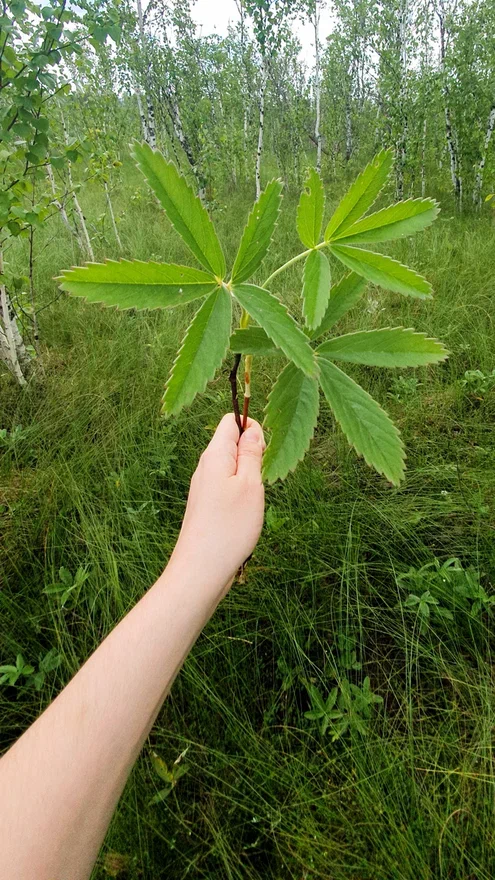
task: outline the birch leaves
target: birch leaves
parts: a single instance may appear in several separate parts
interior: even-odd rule
[[[176,415],[202,392],[224,360],[228,349],[238,354],[284,358],[288,360],[270,392],[265,413],[265,427],[271,432],[263,467],[265,480],[272,482],[293,470],[309,446],[318,416],[321,391],[348,440],[365,461],[396,485],[404,475],[404,450],[398,431],[380,405],[336,364],[351,363],[388,367],[417,366],[441,361],[448,355],[441,343],[408,329],[388,328],[324,338],[340,318],[359,301],[368,280],[388,290],[420,298],[431,297],[431,287],[423,277],[389,257],[360,246],[413,234],[429,225],[439,212],[436,203],[430,199],[408,200],[366,216],[388,178],[392,163],[391,151],[382,151],[357,179],[329,221],[321,240],[325,205],[324,189],[320,176],[311,169],[297,211],[297,230],[306,250],[277,270],[263,286],[250,282],[268,252],[280,211],[281,182],[272,180],[252,208],[231,270],[228,274],[222,248],[205,207],[172,163],[146,145],[134,144],[134,157],[169,219],[202,268],[138,261],[92,263],[63,272],[60,287],[73,295],[119,308],[169,308],[198,299],[203,300],[187,331],[172,368],[163,399],[164,415]],[[302,299],[303,326],[298,325],[283,303],[269,291],[271,278],[296,261],[304,260]],[[332,286],[329,255],[352,270]],[[242,309],[242,325],[232,334],[232,314]],[[250,318],[257,326],[247,327]]]

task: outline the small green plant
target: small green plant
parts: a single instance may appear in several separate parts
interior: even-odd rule
[[[343,679],[338,686],[334,686],[325,699],[313,684],[306,684],[312,707],[305,715],[307,719],[318,722],[320,733],[322,737],[329,731],[334,742],[348,732],[356,732],[366,736],[368,732],[368,723],[371,716],[373,705],[378,705],[384,703],[382,697],[373,693],[371,689],[370,679],[367,675],[361,686],[351,683],[347,679]]]
[[[34,687],[37,691],[41,690],[45,682],[46,676],[60,665],[62,658],[55,648],[51,648],[45,655],[40,655],[37,669],[32,664],[26,663],[21,653],[17,654],[15,665],[6,665],[0,666],[0,685],[5,685],[21,687]]]
[[[398,586],[414,587],[415,591],[405,602],[403,606],[415,611],[422,619],[425,628],[431,613],[434,617],[452,619],[452,611],[461,610],[476,618],[483,612],[489,612],[495,604],[495,594],[489,595],[480,582],[480,573],[472,566],[464,567],[458,558],[452,557],[442,563],[437,559],[419,568],[411,567],[408,571],[397,578]]]
[[[397,402],[402,403],[412,399],[417,393],[422,384],[415,376],[407,376],[393,377],[391,383],[390,390],[386,395]]]
[[[167,798],[181,777],[185,775],[189,769],[189,765],[182,762],[188,750],[187,748],[179,756],[169,768],[164,760],[155,752],[152,753],[151,758],[153,769],[160,779],[166,783],[166,787],[158,791],[156,795],[150,800],[150,804],[156,804],[161,802]]]
[[[403,605],[404,608],[414,613],[418,618],[420,632],[424,633],[427,631],[429,622],[431,617],[440,617],[453,620],[453,615],[451,611],[441,606],[439,600],[433,596],[429,590],[425,590],[421,595],[413,594],[409,594]]]
[[[476,370],[470,370],[465,372],[463,378],[459,380],[459,384],[467,393],[478,397],[482,397],[495,389],[495,368],[489,373],[485,373],[478,369]]]
[[[10,686],[15,686],[21,678],[27,679],[35,672],[34,667],[31,665],[26,663],[22,654],[17,654],[15,665],[6,665],[0,666],[0,685],[6,684]]]
[[[66,568],[63,565],[58,571],[59,580],[45,587],[44,592],[48,595],[55,595],[59,599],[61,608],[67,607],[69,604],[76,605],[81,588],[88,578],[89,574],[87,567],[79,567],[74,575]]]
[[[0,429],[0,448],[5,448],[11,450],[13,450],[18,442],[24,439],[27,435],[27,431],[20,425],[16,425],[10,432],[5,428]]]
[[[432,199],[409,199],[365,216],[386,183],[394,160],[390,150],[380,152],[353,184],[321,234],[325,202],[323,183],[317,172],[310,169],[297,211],[297,231],[305,249],[275,270],[261,284],[252,283],[270,246],[280,210],[282,183],[273,179],[261,194],[250,214],[230,273],[211,220],[205,208],[173,164],[147,145],[134,143],[133,156],[177,232],[195,256],[202,269],[170,264],[121,260],[65,270],[60,279],[62,289],[87,300],[125,309],[170,308],[202,298],[203,302],[192,321],[176,357],[163,398],[163,414],[176,415],[201,392],[219,369],[230,347],[235,357],[230,376],[233,405],[240,431],[245,427],[251,393],[252,357],[282,355],[289,361],[278,377],[268,397],[264,424],[271,433],[263,464],[264,478],[269,482],[284,478],[306,454],[318,419],[320,386],[337,422],[359,455],[395,485],[403,478],[405,453],[399,431],[376,401],[336,364],[349,363],[403,368],[441,362],[448,356],[442,343],[400,326],[327,337],[336,323],[361,298],[367,281],[399,294],[429,300],[433,290],[427,280],[390,257],[359,246],[410,236],[430,225],[438,214],[438,204]],[[302,289],[302,320],[299,324],[271,291],[276,277],[298,262],[304,262]],[[237,370],[244,354],[245,393],[242,420],[237,397]],[[325,250],[351,272],[332,285],[331,266]],[[239,313],[239,328],[232,334],[233,310]]]

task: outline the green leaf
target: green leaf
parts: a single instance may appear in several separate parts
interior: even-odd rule
[[[432,294],[431,284],[422,276],[399,262],[385,255],[376,253],[355,247],[343,245],[332,245],[332,253],[345,265],[358,274],[377,285],[389,290],[418,298],[429,298]]]
[[[135,142],[132,148],[132,154],[142,172],[164,209],[171,223],[201,264],[217,278],[223,279],[226,269],[224,256],[211,220],[204,206],[173,163],[166,160],[160,151],[151,149],[148,145]]]
[[[223,286],[216,289],[201,306],[188,329],[171,371],[164,396],[162,412],[168,415],[176,414],[185,406],[190,405],[197,393],[204,391],[208,381],[212,379],[224,358],[228,347],[231,327],[232,299],[228,291]]]
[[[232,283],[240,283],[251,277],[260,265],[267,253],[279,215],[281,200],[282,183],[278,180],[272,180],[267,186],[253,207],[243,232],[239,248],[232,271]]]
[[[449,354],[442,343],[414,330],[399,327],[355,332],[329,339],[318,347],[317,352],[328,359],[381,367],[416,367],[445,360]]]
[[[334,214],[330,220],[325,231],[325,241],[329,241],[352,225],[358,219],[372,206],[389,175],[393,161],[393,152],[389,150],[384,150],[379,153],[358,177],[347,193],[343,198]]]
[[[320,383],[326,398],[335,416],[350,444],[354,447],[358,454],[363,456],[367,464],[374,468],[396,486],[404,476],[404,450],[399,431],[379,404],[357,383],[324,357],[318,356],[321,369]]]
[[[263,288],[249,284],[233,286],[233,293],[241,305],[264,330],[277,347],[307,375],[315,378],[318,374],[318,369],[313,352],[306,336],[300,329],[294,320],[288,313],[284,305],[274,296]]]
[[[317,380],[308,377],[292,363],[288,363],[279,375],[269,395],[265,414],[264,425],[272,434],[263,459],[263,478],[271,484],[278,479],[284,479],[290,471],[294,470],[298,463],[304,456],[310,444],[317,421],[319,406],[319,393]]]
[[[141,309],[167,308],[186,303],[212,292],[217,285],[211,276],[198,269],[172,264],[124,260],[114,261],[109,260],[104,263],[90,263],[85,266],[65,270],[58,278],[61,289],[75,296],[83,297],[89,302],[100,302],[108,306],[117,306],[122,309],[134,308]]]
[[[240,328],[235,330],[230,339],[230,349],[235,353],[264,356],[282,355],[281,350],[277,348],[265,332],[261,327],[249,327],[244,329]]]
[[[330,296],[331,280],[331,273],[330,266],[327,256],[320,250],[313,250],[308,256],[305,262],[303,281],[303,314],[307,327],[312,330],[318,327],[325,313]]]
[[[358,302],[362,295],[366,286],[366,280],[352,271],[345,276],[335,285],[331,288],[328,306],[320,326],[312,332],[311,337],[313,339],[317,338],[325,333]]]
[[[436,218],[440,210],[438,203],[432,199],[409,199],[381,210],[355,223],[333,239],[340,243],[381,242],[415,234],[430,225]]]
[[[308,248],[312,248],[319,243],[325,203],[325,195],[322,181],[315,169],[310,168],[300,198],[297,211],[297,230],[301,241]]]

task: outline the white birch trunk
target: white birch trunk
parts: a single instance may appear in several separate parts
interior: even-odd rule
[[[473,193],[473,205],[479,210],[481,207],[481,202],[483,181],[484,171],[488,149],[491,141],[495,126],[495,102],[489,113],[482,155],[477,168]]]
[[[57,196],[56,184],[54,178],[52,166],[49,163],[46,167],[46,172],[51,188],[53,197],[53,201],[61,216],[64,225],[71,236],[77,236],[76,232],[70,222],[65,208],[63,202],[61,202]],[[81,240],[79,242],[80,246],[82,246]]]
[[[142,102],[141,94],[139,90],[136,90],[136,94],[138,109],[140,120],[143,139],[147,144],[149,139],[148,130],[148,126],[147,121]]]
[[[263,149],[264,121],[265,97],[267,82],[267,68],[265,59],[263,57],[261,68],[260,103],[259,104],[259,122],[258,139],[255,174],[256,182],[256,198],[258,199],[261,193],[261,161]]]
[[[314,135],[317,148],[317,154],[316,169],[318,173],[321,173],[322,148],[322,140],[320,128],[321,120],[321,89],[320,66],[320,56],[319,33],[320,13],[318,0],[315,0],[314,17],[315,53],[315,100],[316,108],[315,131]]]
[[[353,149],[353,140],[352,123],[351,106],[350,95],[348,94],[346,98],[345,111],[346,146],[345,155],[346,161],[349,161],[352,155]],[[349,88],[350,90],[350,83]]]
[[[27,382],[22,369],[21,361],[27,362],[28,358],[22,339],[17,326],[16,320],[5,285],[1,282],[0,287],[0,358],[12,373],[20,386],[25,386]],[[0,275],[3,276],[3,255],[0,251]]]
[[[172,121],[175,134],[188,159],[190,166],[198,185],[198,196],[203,203],[206,197],[204,182],[201,177],[199,166],[194,157],[189,143],[184,133],[179,108],[174,96],[170,96],[170,106],[172,107],[173,117]]]
[[[67,177],[74,204],[79,232],[78,237],[83,251],[85,251],[91,262],[94,262],[94,255],[84,216],[78,199],[74,187],[71,168],[71,161],[67,162]],[[64,135],[64,139],[67,146],[68,143],[68,134],[63,115],[62,116],[62,124]]]
[[[123,248],[116,222],[110,195],[107,183],[105,181],[104,187],[107,204],[108,209],[114,233],[119,249],[122,253]]]
[[[151,95],[151,84],[150,82],[148,56],[144,28],[144,20],[141,0],[136,0],[137,4],[138,21],[140,40],[143,58],[146,68],[146,94],[145,94],[147,110],[147,117],[146,124],[143,128],[143,132],[146,132],[145,140],[151,148],[156,148],[156,131],[154,107]],[[144,119],[144,113],[140,118]]]
[[[427,126],[427,120],[425,115],[423,123],[422,143],[421,158],[421,197],[424,198],[426,191],[426,170],[425,166],[426,158],[426,148]]]
[[[462,180],[459,174],[459,161],[457,145],[450,112],[449,101],[449,91],[445,73],[445,66],[446,48],[445,44],[446,30],[446,16],[444,0],[439,0],[439,7],[437,14],[439,20],[440,36],[440,64],[443,81],[445,128],[447,145],[449,154],[451,181],[457,205],[460,211],[462,203]]]

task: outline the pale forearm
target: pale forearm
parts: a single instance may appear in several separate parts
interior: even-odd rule
[[[111,816],[129,773],[165,697],[190,648],[224,593],[226,585],[212,577],[196,562],[176,555],[161,578],[107,638],[48,709],[0,762],[0,848],[6,880],[83,880],[89,876]]]

